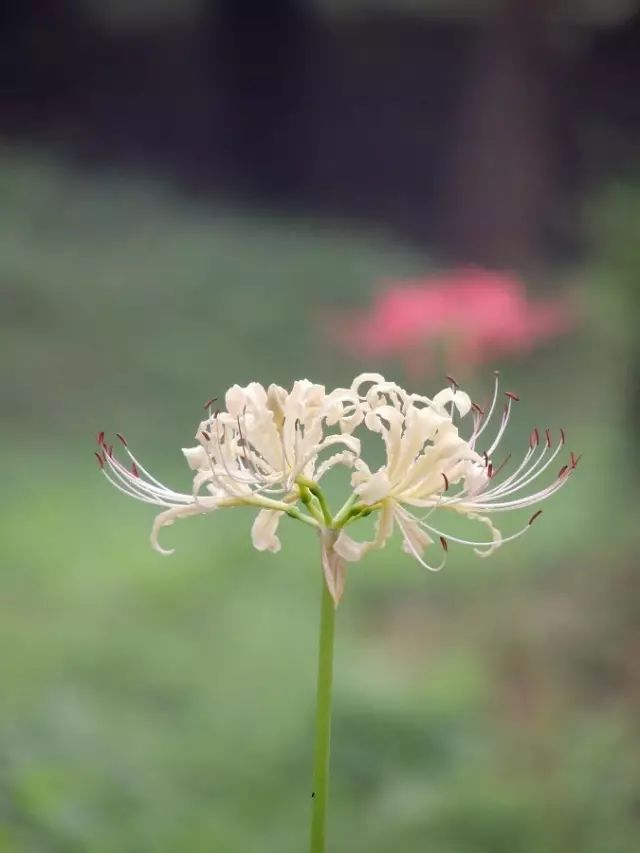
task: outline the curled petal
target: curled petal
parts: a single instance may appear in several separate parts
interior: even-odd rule
[[[318,466],[318,467],[315,473],[315,480],[318,481],[330,470],[334,467],[339,464],[345,465],[347,467],[353,467],[357,457],[350,451],[346,450],[341,452],[334,454]]]
[[[495,526],[489,517],[485,515],[481,515],[477,513],[466,513],[467,518],[481,522],[487,526],[491,533],[492,539],[492,543],[486,547],[480,548],[474,548],[474,552],[481,557],[487,557],[494,553],[500,546],[503,538],[501,533]]]
[[[326,448],[338,444],[342,445],[356,455],[360,455],[361,445],[361,440],[351,435],[343,435],[337,434],[326,437],[317,447],[317,451],[320,452]]]
[[[450,388],[446,388],[436,394],[433,399],[433,404],[438,410],[442,411],[445,405],[452,401],[460,415],[464,417],[471,410],[472,402],[468,394],[458,389]]]
[[[392,487],[386,469],[381,469],[370,476],[367,480],[356,485],[355,490],[365,504],[371,505],[377,503],[385,498],[390,494]],[[354,478],[359,475],[354,474]]]
[[[393,532],[394,517],[391,503],[387,501],[383,505],[376,521],[376,535],[372,541],[359,542],[350,537],[342,528],[332,548],[347,562],[358,562],[368,551],[382,549]]]
[[[197,471],[208,467],[209,463],[209,459],[205,450],[202,446],[198,446],[191,448],[182,448],[182,452],[190,469]]]
[[[264,509],[259,512],[254,521],[251,532],[252,540],[254,547],[259,551],[269,551],[276,554],[281,548],[281,543],[276,533],[283,512],[266,509]]]
[[[169,556],[174,553],[174,549],[165,549],[160,546],[158,539],[158,535],[161,528],[172,525],[176,519],[183,518],[214,511],[218,505],[217,500],[209,497],[203,498],[196,504],[196,503],[173,507],[158,514],[154,520],[150,537],[152,547],[161,554]]]
[[[353,390],[345,389],[336,389],[326,396],[325,405],[325,419],[328,426],[339,424],[342,433],[351,433],[362,422],[363,414],[359,397]]]
[[[356,376],[352,383],[351,389],[356,395],[360,396],[361,394],[360,387],[365,384],[371,384],[375,385],[387,382],[381,374],[371,372],[367,373],[366,372]]]
[[[192,492],[195,503],[201,502],[200,491],[205,484],[208,484],[208,490],[215,494],[219,492],[219,490],[215,484],[211,483],[213,476],[211,472],[212,471],[202,470],[194,477]]]

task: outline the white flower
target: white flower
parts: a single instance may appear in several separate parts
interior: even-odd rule
[[[308,499],[307,492],[336,464],[353,465],[360,451],[360,441],[349,433],[363,419],[359,402],[354,392],[339,389],[327,395],[323,386],[303,380],[295,383],[291,392],[272,384],[267,390],[256,382],[243,388],[235,385],[226,392],[226,411],[212,411],[213,399],[206,405],[209,415],[200,425],[196,437],[200,445],[182,450],[188,465],[194,472],[192,493],[180,493],[166,487],[152,476],[133,455],[123,437],[117,434],[131,465],[124,466],[113,452],[113,446],[106,444],[103,432],[98,437],[100,451],[96,454],[105,475],[118,489],[139,500],[166,508],[156,518],[152,531],[152,546],[164,554],[172,553],[161,548],[157,539],[160,528],[171,524],[178,518],[212,511],[220,507],[250,505],[262,508],[252,528],[253,544],[259,550],[279,551],[280,544],[275,531],[284,513],[316,523],[302,514],[293,506],[302,498]],[[339,451],[321,461],[319,456],[334,446],[342,447]],[[342,432],[325,435],[326,428],[338,425]]]
[[[311,480],[318,479],[336,463],[354,461],[360,451],[360,441],[349,434],[356,422],[354,415],[357,405],[357,395],[339,391],[327,396],[323,387],[304,380],[294,383],[291,392],[273,384],[266,390],[256,382],[245,387],[234,386],[226,393],[226,411],[209,412],[209,417],[201,423],[196,437],[201,446],[187,451],[189,464],[203,474],[203,482],[209,482],[231,495],[260,494],[297,495],[296,484],[299,479]],[[343,445],[342,452],[321,464],[318,460],[319,454],[335,445]],[[326,427],[341,424],[343,433],[324,436]]]
[[[131,453],[122,435],[117,435],[129,460],[124,466],[100,432],[98,460],[106,478],[127,495],[162,508],[152,527],[152,546],[166,554],[157,541],[159,530],[177,519],[226,507],[251,506],[259,509],[251,530],[254,547],[262,551],[279,552],[278,526],[284,514],[314,527],[320,536],[323,574],[336,603],[343,593],[346,562],[358,561],[370,550],[383,547],[397,526],[402,536],[404,550],[428,568],[437,570],[445,563],[449,542],[472,546],[481,557],[525,533],[542,510],[536,511],[522,528],[504,537],[494,522],[495,514],[536,505],[562,487],[579,461],[573,454],[548,485],[538,489],[536,482],[553,464],[564,444],[564,432],[553,449],[550,430],[531,432],[527,453],[510,474],[506,474],[507,459],[497,467],[492,460],[504,435],[516,396],[508,392],[498,425],[492,426],[498,406],[499,389],[497,376],[491,404],[486,414],[454,383],[431,398],[410,393],[376,373],[358,376],[350,389],[338,389],[327,394],[324,387],[301,379],[290,390],[251,382],[247,387],[234,386],[226,392],[224,410],[212,410],[213,399],[206,406],[208,417],[199,424],[196,446],[182,450],[194,475],[190,493],[174,492],[152,476]],[[333,514],[318,482],[337,464],[352,468],[352,492],[340,510]],[[484,527],[484,538],[462,538],[435,527],[431,516],[448,510]],[[361,456],[360,440],[351,433],[360,426],[383,438],[385,463],[373,471]],[[376,514],[376,533],[372,541],[358,541],[347,534],[346,527],[371,514]],[[427,561],[425,554],[438,538],[443,551],[439,561]],[[469,419],[466,438],[461,427]]]
[[[446,560],[449,541],[472,546],[479,556],[488,556],[499,546],[524,534],[542,511],[535,512],[522,528],[504,538],[491,518],[492,514],[529,507],[545,499],[562,487],[579,460],[573,454],[547,487],[526,491],[553,463],[564,445],[564,432],[553,451],[551,433],[546,429],[544,442],[536,428],[531,434],[528,448],[521,462],[509,476],[499,479],[507,460],[498,469],[492,460],[506,429],[516,395],[507,392],[505,405],[494,435],[481,453],[477,447],[489,428],[497,406],[499,387],[497,374],[491,406],[486,414],[454,383],[432,398],[410,394],[377,374],[365,374],[355,380],[353,389],[358,395],[365,411],[365,426],[381,436],[385,444],[386,463],[374,472],[361,458],[356,461],[352,482],[361,512],[377,511],[376,536],[372,541],[356,542],[342,529],[333,547],[346,561],[358,561],[367,551],[383,547],[396,524],[402,535],[404,549],[426,567],[435,570],[440,569]],[[437,510],[452,510],[486,526],[489,536],[483,539],[464,539],[443,531],[432,523],[431,516]],[[423,552],[438,538],[445,553],[435,565],[427,562]],[[456,414],[461,421],[470,416],[472,423],[469,436],[465,439],[454,422]],[[360,389],[366,384],[370,385],[365,394]]]

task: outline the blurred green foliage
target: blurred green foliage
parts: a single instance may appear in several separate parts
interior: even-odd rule
[[[106,487],[93,462],[93,435],[100,429],[123,429],[152,469],[181,488],[190,482],[178,449],[190,442],[203,400],[237,380],[290,381],[302,375],[331,384],[346,383],[356,370],[323,342],[319,320],[327,307],[361,305],[378,279],[424,271],[428,259],[384,235],[328,224],[234,212],[189,200],[159,185],[114,173],[94,176],[32,154],[0,151],[0,188],[5,214],[0,221],[3,428],[0,599],[0,851],[266,853],[306,849],[320,568],[313,535],[290,522],[278,557],[253,552],[248,533],[252,514],[242,511],[183,522],[163,534],[177,554],[165,560],[147,547],[151,513]],[[636,332],[612,335],[609,317],[618,315],[637,254],[615,249],[616,194],[596,211],[591,267],[580,275],[583,331],[528,361],[502,367],[524,397],[512,431],[514,448],[526,443],[531,424],[564,426],[586,461],[575,480],[551,503],[531,534],[485,562],[453,549],[446,572],[428,576],[394,544],[351,569],[338,623],[331,828],[331,849],[339,853],[567,853],[632,853],[636,848],[640,810],[638,622],[640,589],[635,563],[634,486],[625,455],[625,380],[619,357],[634,348]],[[625,199],[637,221],[640,196]]]

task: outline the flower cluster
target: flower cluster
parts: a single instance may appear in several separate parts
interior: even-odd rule
[[[327,336],[343,350],[359,360],[392,356],[401,358],[409,375],[419,377],[440,360],[448,370],[469,372],[480,365],[525,353],[545,342],[570,331],[578,319],[574,300],[567,297],[531,299],[523,282],[513,274],[472,267],[463,267],[414,279],[385,282],[370,308],[345,315],[344,311],[330,314]]]
[[[396,527],[402,536],[404,550],[426,567],[435,571],[445,564],[450,542],[471,546],[479,556],[488,556],[499,546],[524,534],[542,511],[537,509],[520,529],[504,538],[493,518],[498,513],[534,506],[561,488],[580,460],[572,452],[559,470],[553,468],[545,486],[538,487],[536,481],[548,472],[565,445],[563,430],[554,439],[550,431],[533,430],[521,461],[509,467],[510,456],[499,464],[493,462],[518,396],[506,391],[502,405],[497,373],[491,402],[483,409],[453,382],[432,398],[410,393],[377,374],[361,374],[350,387],[331,391],[305,380],[295,382],[290,391],[275,385],[234,386],[226,392],[224,409],[215,408],[216,397],[206,404],[207,415],[196,432],[197,445],[182,451],[194,475],[190,493],[174,492],[152,476],[133,454],[122,435],[116,434],[129,461],[124,465],[103,433],[99,433],[97,458],[104,475],[115,487],[138,500],[161,507],[150,534],[154,549],[169,555],[158,543],[159,530],[180,518],[228,507],[251,506],[259,509],[251,531],[255,549],[277,552],[281,545],[276,531],[285,514],[317,529],[321,541],[322,563],[328,588],[337,603],[343,593],[346,563],[360,560],[370,550],[383,548]],[[319,481],[337,464],[351,469],[352,492],[338,512],[331,511]],[[462,539],[435,526],[434,514],[445,515],[448,510],[477,523],[484,536]],[[385,451],[385,463],[373,471],[364,459],[356,430],[380,435]],[[376,514],[374,539],[358,542],[347,531],[355,521]],[[437,542],[441,555],[433,562],[426,553]]]

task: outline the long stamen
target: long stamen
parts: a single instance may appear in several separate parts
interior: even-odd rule
[[[123,446],[126,453],[132,462],[147,478],[161,489],[167,488],[147,470],[132,452],[126,440],[122,434],[116,433],[117,437]]]
[[[567,476],[567,471],[561,476],[557,477],[555,481],[546,488],[526,497],[509,501],[493,502],[474,502],[470,505],[475,509],[479,509],[494,512],[499,512],[522,508],[536,504],[553,494],[561,488]]]
[[[469,540],[446,533],[445,533],[430,525],[424,525],[429,532],[448,540],[459,544],[476,548],[492,548],[496,543],[491,540]],[[528,521],[526,525],[515,533],[500,540],[500,546],[509,542],[513,541],[526,533],[535,519],[543,512],[540,510]]]
[[[535,463],[517,480],[508,485],[504,483],[491,494],[491,497],[508,495],[520,491],[535,480],[547,470],[561,451],[562,445],[558,444],[554,451],[543,465],[540,465],[550,445],[546,444]],[[484,497],[490,497],[489,492]]]
[[[164,487],[160,488],[145,481],[128,470],[112,455],[107,455],[105,459],[107,467],[103,470],[105,477],[116,487],[139,500],[169,507],[177,504],[188,503],[192,500],[190,496],[177,493]]]
[[[486,416],[480,425],[480,428],[470,437],[469,442],[473,448],[477,440],[483,433],[491,420],[498,399],[499,381],[499,371],[494,371],[495,380],[494,383],[494,388],[492,400]]]
[[[511,485],[519,476],[523,476],[528,464],[536,451],[536,447],[530,447],[526,453],[517,469],[514,471],[499,484],[496,484],[491,490],[481,492],[482,498],[494,494],[498,491]],[[496,475],[494,471],[494,479]],[[500,466],[502,468],[504,464]]]
[[[509,392],[506,393],[508,401],[504,409],[499,430],[493,442],[487,452],[491,455],[495,450],[503,436],[509,421],[513,400],[517,401],[519,398]]]

